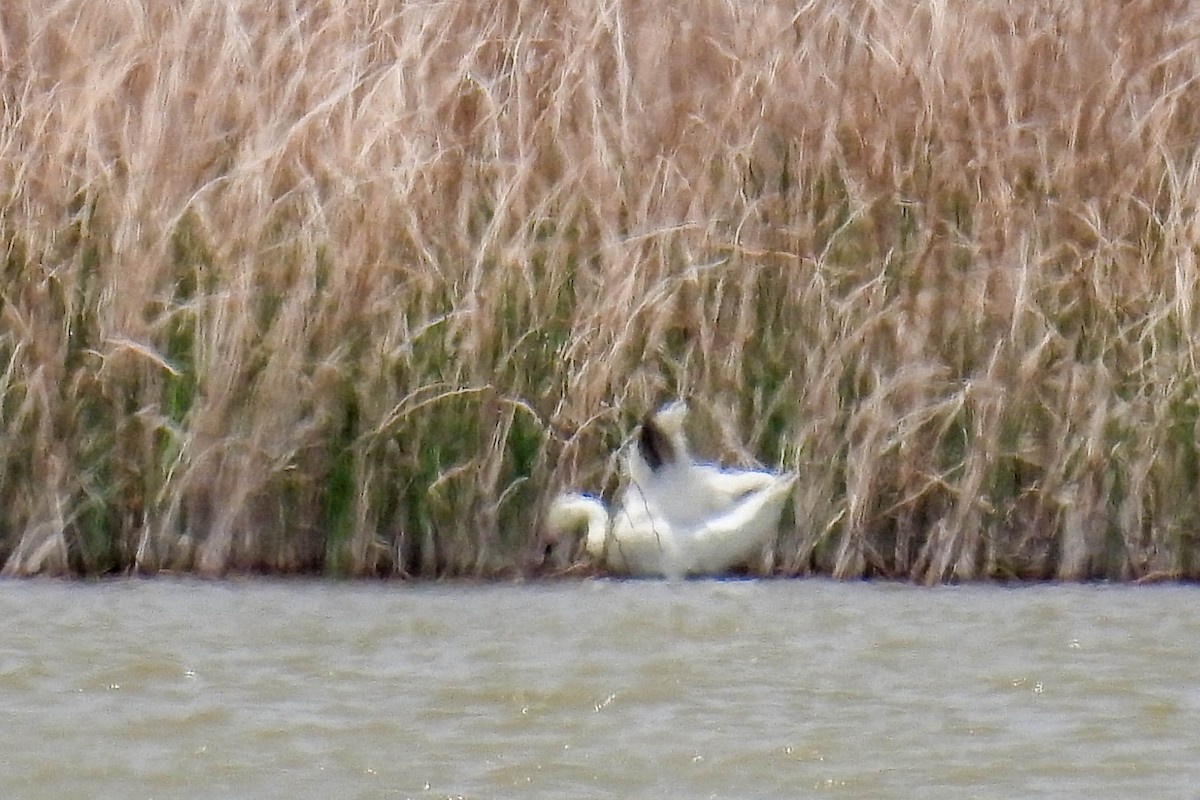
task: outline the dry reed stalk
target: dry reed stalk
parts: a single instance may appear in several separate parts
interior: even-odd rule
[[[540,559],[539,502],[561,484],[611,488],[618,477],[610,453],[642,412],[669,394],[692,394],[724,433],[722,456],[758,455],[801,471],[793,523],[779,538],[778,570],[945,580],[1019,576],[1082,578],[1197,575],[1197,377],[1200,160],[1200,13],[1180,2],[1084,5],[851,1],[810,6],[700,2],[682,10],[644,9],[633,3],[394,4],[364,1],[108,3],[4,3],[0,16],[0,472],[0,553],[6,574],[188,569],[433,575],[525,572]]]

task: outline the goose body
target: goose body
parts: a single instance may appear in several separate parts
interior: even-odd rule
[[[796,477],[759,470],[732,470],[694,462],[682,428],[687,406],[680,402],[669,405],[644,420],[625,458],[629,481],[610,512],[599,499],[576,493],[563,494],[552,503],[547,525],[555,536],[584,527],[586,551],[610,570],[634,575],[675,577],[720,574],[751,562],[776,535],[781,514]]]

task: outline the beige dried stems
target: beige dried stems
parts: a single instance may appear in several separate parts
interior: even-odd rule
[[[1142,578],[1197,575],[1197,226],[1200,18],[1189,3],[843,2],[805,5],[702,2],[667,10],[628,4],[297,2],[16,3],[0,8],[0,506],[0,556],[9,574],[178,569],[320,571],[342,574],[521,574],[544,564],[537,532],[543,499],[563,484],[614,487],[613,449],[640,414],[675,393],[698,398],[719,456],[761,453],[801,475],[776,560],[782,572],[896,576],[929,581],[1005,576]]]

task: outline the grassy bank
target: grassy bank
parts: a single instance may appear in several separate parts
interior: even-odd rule
[[[1019,4],[852,1],[806,6],[702,2],[677,11],[625,3],[390,3],[344,0],[285,3],[91,3],[6,3],[0,15],[0,558],[6,574],[256,570],[345,574],[520,574],[544,568],[538,522],[547,497],[562,486],[611,489],[617,479],[611,453],[643,411],[676,393],[697,397],[707,454],[733,460],[752,454],[802,475],[776,554],[780,572],[902,576],[924,581],[1016,576],[1129,579],[1200,574],[1200,471],[1197,342],[1200,338],[1200,18],[1188,3]]]

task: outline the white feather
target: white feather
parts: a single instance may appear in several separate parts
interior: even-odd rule
[[[552,503],[547,524],[555,536],[586,526],[585,547],[590,554],[612,571],[638,575],[664,575],[669,577],[721,574],[751,561],[777,534],[780,515],[797,476],[791,474],[779,475],[761,470],[729,470],[693,461],[682,426],[688,409],[681,401],[662,408],[650,421],[668,438],[671,458],[651,467],[636,438],[625,458],[630,482],[618,497],[611,515],[599,499],[575,493],[563,494]]]

